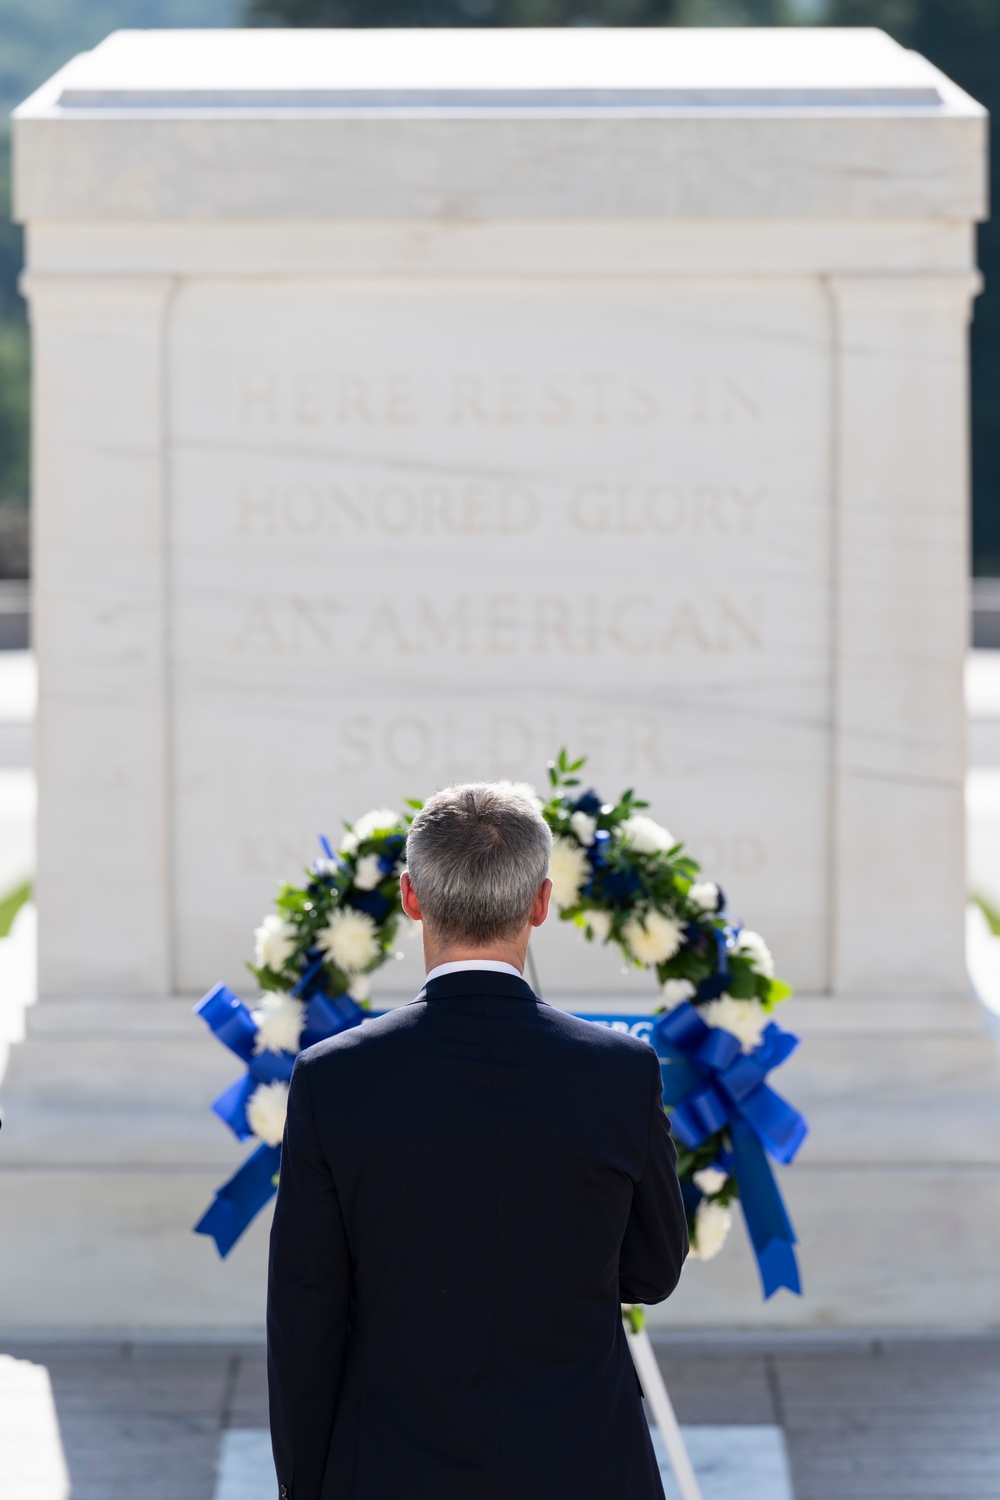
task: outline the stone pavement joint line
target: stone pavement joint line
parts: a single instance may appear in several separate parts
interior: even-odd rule
[[[796,1345],[790,1340],[760,1338],[753,1347],[685,1336],[655,1340],[678,1419],[687,1427],[783,1428],[795,1500],[1000,1500],[1000,1338]],[[9,1372],[15,1359],[48,1373],[58,1427],[38,1425],[33,1473],[62,1446],[75,1500],[150,1500],[214,1500],[223,1432],[267,1427],[264,1350],[259,1345],[210,1343],[137,1344],[5,1341],[0,1370]],[[0,1497],[4,1500],[65,1500],[63,1495],[13,1488],[12,1445],[0,1441]],[[706,1500],[715,1499],[706,1482]]]

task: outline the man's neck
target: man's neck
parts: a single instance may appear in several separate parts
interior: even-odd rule
[[[428,970],[425,979],[425,987],[430,981],[461,974],[474,980],[488,974],[493,975],[500,974],[523,979],[521,972],[513,966],[503,961],[493,960],[478,959],[454,961],[442,964]]]
[[[456,963],[481,964],[485,962],[509,964],[523,974],[525,964],[526,948],[518,943],[497,944],[484,948],[474,949],[459,945],[437,945],[428,941],[426,931],[424,937],[424,956],[426,973],[444,964]]]

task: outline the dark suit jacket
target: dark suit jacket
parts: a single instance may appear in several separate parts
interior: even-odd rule
[[[479,970],[443,976],[428,983],[424,998],[304,1051],[293,1072],[270,1254],[268,1334],[271,1429],[279,1487],[293,1500],[663,1500],[660,1482],[621,1319],[620,1301],[658,1302],[672,1293],[687,1250],[686,1227],[656,1056],[649,1045],[553,1009],[514,976]]]

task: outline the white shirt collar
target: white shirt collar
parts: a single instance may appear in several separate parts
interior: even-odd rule
[[[514,966],[506,962],[486,960],[465,960],[445,963],[437,966],[427,973],[424,984],[434,979],[447,975],[465,971],[484,970],[491,972],[509,974],[520,979],[523,977],[520,971]]]
[[[519,979],[523,979],[521,972],[514,966],[502,961],[484,960],[466,960],[446,963],[437,966],[427,973],[424,984],[413,1003],[425,1000],[427,983],[433,979],[456,973],[475,970],[509,974]]]

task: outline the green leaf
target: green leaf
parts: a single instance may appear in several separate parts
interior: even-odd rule
[[[756,976],[748,966],[737,961],[731,961],[729,978],[727,986],[728,991],[735,999],[748,1000],[756,998],[757,994]]]
[[[289,989],[295,980],[290,981],[281,975],[276,973],[265,967],[258,967],[248,962],[246,966],[256,979],[259,987],[262,991],[283,992]]]
[[[730,1175],[726,1182],[717,1194],[713,1195],[713,1200],[724,1206],[728,1206],[739,1199],[739,1184],[735,1175]]]
[[[775,978],[768,979],[767,1003],[772,1006],[790,998],[794,992],[792,987],[783,981]]]
[[[18,911],[32,898],[32,886],[29,880],[19,885],[0,901],[0,937],[8,936]]]

